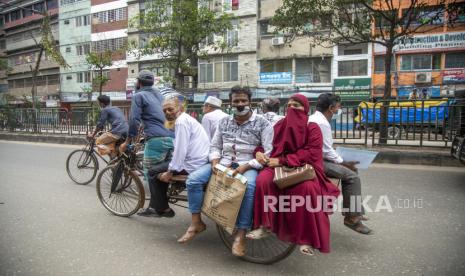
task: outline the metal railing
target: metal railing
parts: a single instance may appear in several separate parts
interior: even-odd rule
[[[385,103],[389,103],[387,110],[387,130],[386,145],[394,145],[428,147],[450,147],[455,134],[465,132],[465,103],[452,100],[441,100],[411,101],[398,101],[380,102],[372,103],[366,102],[346,104],[342,107],[343,113],[339,118],[331,121],[334,143],[370,146],[379,145],[380,137],[381,112]],[[0,109],[0,131],[11,132],[49,134],[82,135],[94,129],[100,112],[97,108],[84,108],[74,109],[70,112],[66,112],[59,109]],[[190,104],[186,112],[200,121],[202,117],[202,104]],[[123,108],[126,117],[129,117],[129,108]],[[258,103],[253,103],[252,107],[260,111]],[[225,105],[224,111],[230,114],[230,109]],[[314,105],[312,105],[311,114],[315,111]],[[284,113],[283,106],[280,113]]]

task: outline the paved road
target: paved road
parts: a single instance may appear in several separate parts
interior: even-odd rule
[[[342,225],[342,216],[336,213],[332,217],[332,253],[306,257],[296,252],[282,262],[269,266],[250,264],[235,258],[228,252],[220,240],[211,221],[207,231],[189,245],[177,245],[176,240],[184,231],[190,220],[186,210],[176,207],[177,216],[173,219],[155,219],[137,217],[121,218],[111,215],[100,205],[95,192],[95,182],[85,186],[74,185],[67,177],[64,163],[68,153],[77,146],[70,146],[7,142],[0,141],[0,275],[239,275],[269,275],[273,274],[298,275],[390,275],[394,274],[417,275],[465,275],[465,263],[465,168],[450,168],[377,165],[362,174],[365,195],[372,195],[374,199],[368,202],[373,209],[381,195],[386,195],[393,208],[393,212],[371,213],[369,223],[376,231],[376,235],[366,236],[355,233]]]

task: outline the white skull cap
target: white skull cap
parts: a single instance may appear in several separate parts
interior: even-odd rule
[[[217,107],[221,107],[222,103],[222,100],[221,100],[217,98],[212,96],[208,96],[206,100],[205,99],[205,104],[209,104]]]

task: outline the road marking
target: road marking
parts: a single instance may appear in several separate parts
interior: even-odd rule
[[[78,145],[62,144],[48,143],[36,142],[18,141],[0,140],[0,143],[9,144],[19,144],[30,145],[39,146],[52,147],[71,148],[81,148],[86,145],[84,143],[84,141],[82,145]]]

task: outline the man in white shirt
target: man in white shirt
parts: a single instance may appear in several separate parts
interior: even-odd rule
[[[202,119],[202,124],[210,140],[211,141],[214,136],[216,130],[219,122],[222,118],[229,116],[228,114],[224,113],[221,109],[222,101],[216,97],[210,96],[206,99],[203,107],[203,111],[204,115]]]
[[[316,112],[309,117],[309,122],[317,123],[320,127],[323,137],[323,154],[325,169],[325,174],[330,177],[342,179],[343,208],[351,210],[345,213],[344,224],[355,231],[364,234],[371,234],[373,231],[362,223],[364,212],[363,208],[360,203],[362,202],[361,197],[361,182],[357,173],[356,162],[345,162],[333,148],[333,141],[330,121],[341,114],[341,104],[339,96],[329,93],[323,93],[318,98],[316,106]],[[358,196],[361,200],[356,200]]]
[[[263,115],[272,125],[273,126],[280,120],[285,117],[284,116],[276,114],[279,112],[280,104],[280,103],[279,99],[270,97],[263,100],[261,104],[262,106]]]
[[[177,97],[166,98],[163,104],[163,111],[167,120],[175,121],[174,132],[175,130],[174,149],[171,160],[165,160],[164,164],[149,172],[153,176],[154,182],[149,184],[151,195],[150,207],[146,209],[147,214],[144,216],[166,217],[170,217],[174,216],[174,211],[169,207],[167,195],[168,181],[169,183],[174,175],[187,175],[208,163],[208,156],[210,144],[208,136],[200,123],[195,119],[184,112],[184,108]]]

